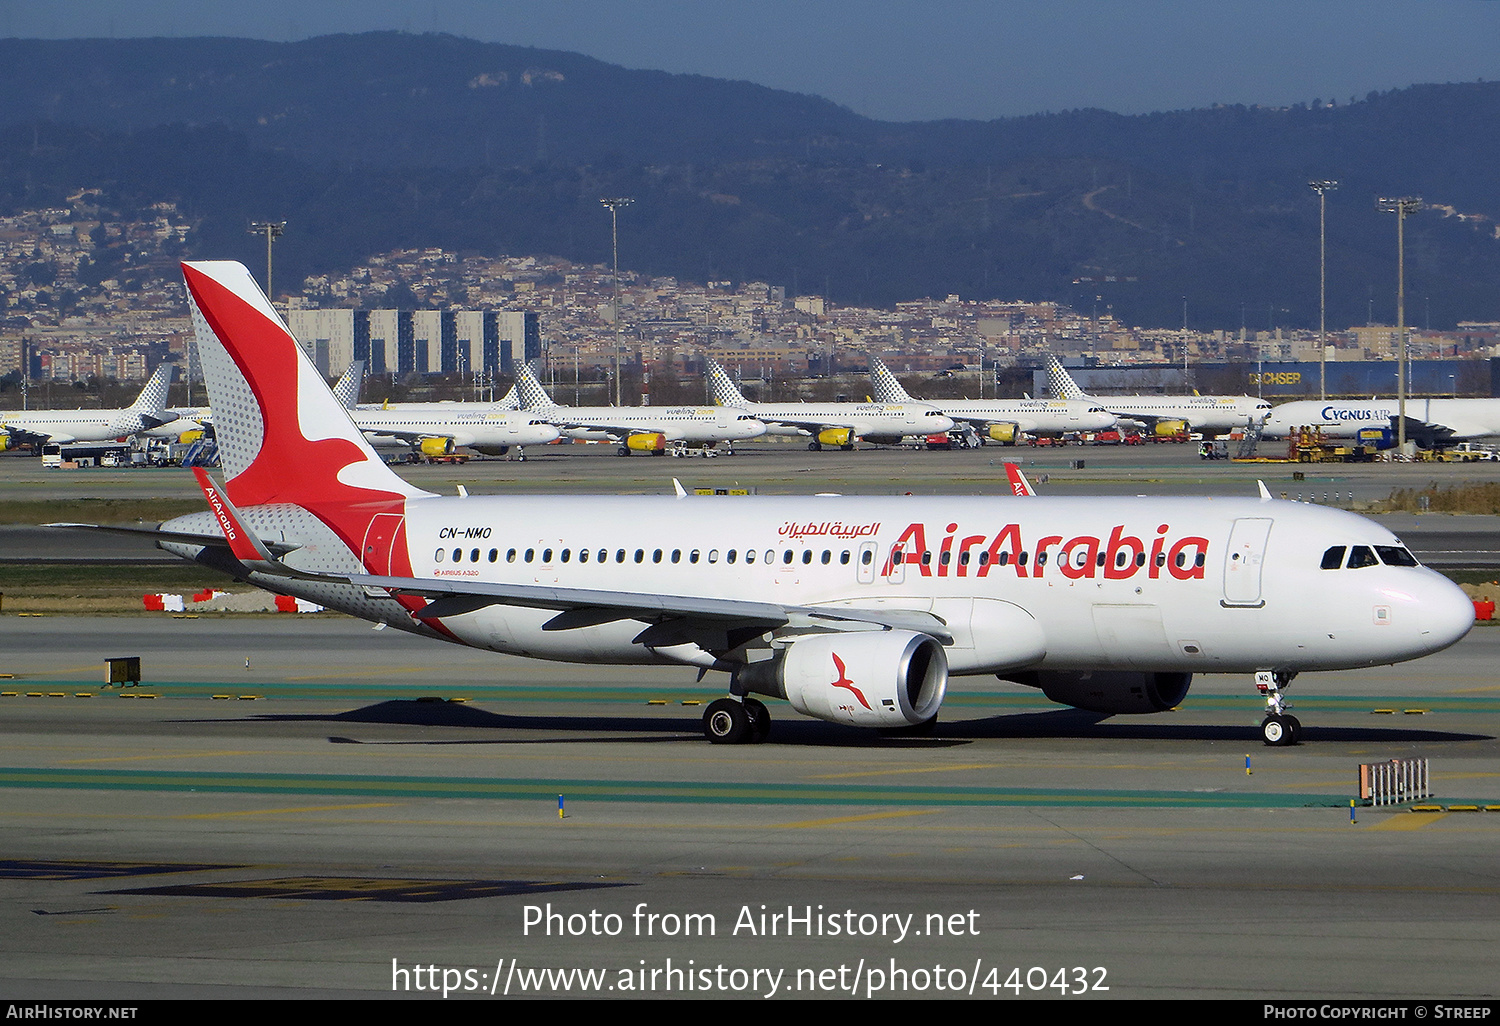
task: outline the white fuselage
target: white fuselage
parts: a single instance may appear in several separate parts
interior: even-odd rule
[[[821,430],[848,428],[859,438],[887,440],[923,436],[947,432],[954,427],[953,420],[933,405],[919,402],[901,403],[745,403],[744,408],[751,414],[769,425],[771,433],[815,435]]]
[[[980,424],[999,423],[1013,423],[1022,431],[1032,434],[1054,435],[1071,432],[1104,430],[1114,426],[1118,419],[1099,402],[1061,399],[1024,399],[964,400],[937,399],[928,401],[954,420]]]
[[[41,439],[57,443],[108,441],[141,431],[145,425],[141,416],[132,409],[79,410],[11,411],[0,412],[0,434],[13,436],[22,441]]]
[[[1271,413],[1271,404],[1263,400],[1247,396],[1163,396],[1134,395],[1130,396],[1095,396],[1093,400],[1122,419],[1137,420],[1148,425],[1163,421],[1183,421],[1191,430],[1212,433],[1226,432],[1238,428],[1247,428],[1264,420]]]
[[[558,429],[535,414],[500,409],[490,404],[433,403],[429,404],[408,404],[388,409],[357,408],[349,411],[350,418],[368,436],[406,439],[428,437],[452,439],[456,446],[493,447],[520,446],[545,444],[559,437]]]
[[[1360,430],[1369,428],[1392,429],[1392,418],[1399,417],[1400,405],[1396,398],[1361,400],[1299,400],[1276,406],[1266,423],[1264,435],[1269,438],[1284,438],[1289,431],[1305,427],[1317,427],[1327,437],[1355,437]],[[1500,436],[1500,399],[1420,399],[1408,398],[1405,405],[1406,417],[1444,430],[1445,438],[1456,441],[1485,437]]]
[[[1472,603],[1454,584],[1424,567],[1380,564],[1351,569],[1320,569],[1330,546],[1400,546],[1390,532],[1354,514],[1289,502],[1214,499],[974,498],[682,498],[600,497],[432,497],[406,501],[404,532],[413,578],[683,596],[724,597],[789,606],[836,605],[931,612],[942,618],[955,638],[947,653],[953,674],[987,673],[1020,667],[1059,669],[1121,668],[1197,672],[1350,668],[1395,662],[1442,649],[1462,636],[1472,623]],[[567,629],[543,629],[556,612],[513,605],[493,605],[443,619],[443,627],[468,645],[535,657],[579,662],[652,662],[656,656],[637,642],[646,622],[626,619]]]
[[[566,407],[559,406],[530,410],[531,414],[557,426],[566,437],[582,439],[618,439],[635,434],[659,434],[667,441],[690,443],[709,443],[741,441],[758,437],[766,433],[767,425],[743,409],[732,407],[695,406],[629,407]]]

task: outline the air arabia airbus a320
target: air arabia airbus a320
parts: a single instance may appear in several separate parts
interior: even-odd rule
[[[786,699],[799,713],[871,728],[919,728],[936,720],[951,675],[992,675],[1038,688],[1054,701],[1103,713],[1158,712],[1181,702],[1195,672],[1252,672],[1269,705],[1263,731],[1268,744],[1295,743],[1300,727],[1284,710],[1283,688],[1301,671],[1366,667],[1412,659],[1452,646],[1472,625],[1472,604],[1456,586],[1417,563],[1398,539],[1368,520],[1337,510],[1263,499],[975,497],[657,497],[437,496],[407,485],[375,455],[241,264],[211,261],[184,265],[226,479],[221,489],[198,470],[211,511],[175,518],[157,528],[161,547],[259,585],[422,635],[506,653],[580,663],[681,664],[729,674],[729,694],[705,711],[704,732],[716,743],[764,740],[770,726],[766,706],[751,694]]]

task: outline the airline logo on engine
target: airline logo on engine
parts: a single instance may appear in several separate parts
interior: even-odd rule
[[[830,683],[831,687],[840,688],[850,692],[866,710],[870,711],[871,707],[863,694],[854,684],[853,680],[848,678],[844,662],[836,653],[832,653],[832,658],[838,674],[838,679]]]
[[[1126,532],[1125,525],[1115,525],[1106,537],[1086,534],[1069,537],[1059,534],[1036,537],[1034,546],[1027,547],[1019,524],[1008,524],[995,533],[960,534],[958,523],[947,523],[936,550],[929,548],[926,524],[912,523],[898,537],[880,573],[889,576],[897,565],[910,566],[924,577],[971,576],[986,577],[997,567],[1021,577],[1043,578],[1050,570],[1066,578],[1126,580],[1142,573],[1149,579],[1162,578],[1165,572],[1177,580],[1203,579],[1209,545],[1205,537],[1189,535],[1174,538],[1169,524],[1159,524],[1149,542]]]

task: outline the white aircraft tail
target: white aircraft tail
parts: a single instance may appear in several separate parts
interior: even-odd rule
[[[1048,386],[1053,398],[1063,398],[1073,400],[1085,400],[1089,398],[1087,394],[1074,380],[1063,367],[1056,357],[1048,355],[1047,362]]]
[[[182,265],[224,473],[226,493],[238,507],[283,503],[301,506],[335,529],[356,554],[377,511],[400,510],[405,500],[429,495],[397,477],[371,448],[242,263],[224,262],[189,262]]]
[[[552,398],[538,380],[531,366],[527,363],[518,363],[516,367],[515,389],[520,409],[530,411],[556,408],[558,404]]]
[[[706,357],[705,359],[712,396],[715,403],[720,406],[745,408],[750,403],[735,384],[726,371],[717,361]]]
[[[168,390],[175,373],[175,365],[163,362],[156,370],[128,410],[133,413],[150,416],[162,413],[166,405]]]
[[[869,358],[869,372],[874,392],[873,400],[884,403],[905,403],[915,401],[900,383],[895,376],[878,357],[872,354]]]
[[[516,388],[514,384],[511,387],[496,404],[498,408],[508,410],[514,410],[519,411],[521,407]]]
[[[353,360],[333,389],[334,396],[345,409],[353,409],[357,406],[362,388],[365,366],[365,361]]]

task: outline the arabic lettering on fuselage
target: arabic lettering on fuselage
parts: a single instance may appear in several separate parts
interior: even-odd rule
[[[783,537],[796,539],[819,536],[827,536],[848,539],[860,537],[873,536],[879,532],[880,522],[861,524],[844,524],[840,521],[799,524],[788,520],[779,530],[778,534]]]

